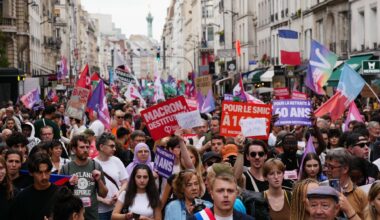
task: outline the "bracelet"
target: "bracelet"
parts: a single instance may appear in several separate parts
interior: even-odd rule
[[[351,219],[357,215],[356,211],[352,216],[346,218]]]

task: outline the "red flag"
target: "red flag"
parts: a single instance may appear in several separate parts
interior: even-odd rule
[[[315,112],[315,116],[320,117],[329,113],[332,120],[333,121],[334,121],[340,117],[344,112],[346,108],[347,107],[343,104],[346,103],[348,101],[347,97],[343,95],[340,91],[337,91],[331,98],[320,106]]]
[[[100,79],[99,73],[98,72],[94,72],[91,77],[91,81],[99,81]]]
[[[236,52],[237,56],[241,56],[241,47],[240,40],[236,40],[236,46],[235,44],[236,48]]]
[[[92,90],[91,89],[91,80],[89,74],[89,68],[87,63],[85,67],[83,70],[80,75],[78,80],[76,84],[77,87],[81,87],[84,88]]]

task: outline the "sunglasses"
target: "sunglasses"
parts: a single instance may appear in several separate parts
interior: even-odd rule
[[[120,119],[124,118],[124,116],[116,116],[116,118]]]
[[[205,162],[208,167],[212,166],[214,163],[219,163],[222,161],[218,159],[214,160],[209,160]]]
[[[365,146],[369,146],[369,142],[363,142],[365,143],[360,143],[353,145],[355,146],[359,146],[360,148],[364,148]]]
[[[250,154],[249,155],[254,158],[258,155],[260,158],[264,156],[265,154],[265,152],[261,151],[259,152],[250,152]]]

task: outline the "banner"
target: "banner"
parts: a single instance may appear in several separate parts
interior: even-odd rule
[[[175,118],[176,114],[189,111],[189,108],[184,97],[180,96],[160,103],[142,111],[141,110],[141,115],[144,121],[147,125],[149,131],[153,139],[156,140],[170,135],[174,133],[179,127],[177,120]]]
[[[158,147],[156,148],[154,164],[154,169],[157,170],[158,174],[163,177],[165,178],[169,178],[172,174],[174,163],[175,155],[170,152],[160,147]]]
[[[272,102],[273,110],[273,114],[277,114],[279,115],[279,119],[275,122],[275,126],[290,125],[302,125],[311,126],[310,114],[312,110],[312,105],[310,100],[275,100]]]
[[[292,94],[292,99],[307,100],[307,98],[308,98],[306,93],[299,92],[297,91],[293,91]]]
[[[118,80],[123,83],[126,84],[133,84],[137,86],[139,84],[135,78],[135,76],[131,73],[123,69],[119,68],[117,68],[116,70],[115,68],[114,74],[116,74]]]
[[[290,99],[290,95],[289,90],[288,88],[274,88],[274,94],[276,97],[276,99],[281,100],[286,99]]]
[[[208,76],[203,76],[195,78],[195,83],[196,91],[198,92],[200,91],[203,96],[207,96],[208,91],[211,89],[212,89],[212,80],[211,75],[206,75]]]
[[[37,88],[29,92],[20,98],[20,100],[24,105],[26,108],[31,109],[32,109],[33,105],[39,101],[40,101],[40,97],[39,88]]]
[[[241,125],[241,120],[249,118],[256,119],[260,119],[265,118],[266,126],[266,134],[262,135],[252,136],[258,139],[267,139],[270,131],[270,122],[272,113],[271,109],[271,105],[267,104],[247,103],[235,102],[227,101],[223,101],[222,106],[222,114],[220,130],[220,134],[223,136],[236,136],[242,132]]]
[[[90,93],[90,91],[91,90],[80,87],[75,87],[73,90],[72,95],[69,101],[68,102],[65,114],[66,116],[81,120],[82,120],[86,109],[88,97]]]

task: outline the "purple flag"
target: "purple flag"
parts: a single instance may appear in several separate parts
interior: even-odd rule
[[[305,158],[308,153],[316,153],[315,148],[313,144],[313,136],[310,135],[305,149],[302,157],[300,169],[299,170],[298,179],[299,181],[302,177],[303,163]]]
[[[39,89],[37,88],[29,92],[23,96],[22,96],[20,100],[24,105],[26,108],[31,109],[35,103],[39,101],[40,99]]]
[[[212,89],[209,89],[208,93],[205,99],[204,100],[201,110],[201,113],[207,113],[212,111],[215,110],[215,101],[212,93]]]
[[[201,90],[200,92],[198,89],[196,98],[198,105],[198,109],[202,109],[202,107],[204,102],[204,98],[201,92]]]
[[[93,110],[98,113],[98,119],[106,126],[104,127],[110,128],[110,117],[108,109],[107,98],[105,94],[105,91],[104,84],[103,80],[100,80],[97,87],[95,89],[89,101],[88,102],[87,107],[92,109]]]

